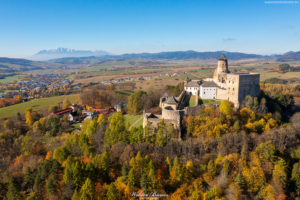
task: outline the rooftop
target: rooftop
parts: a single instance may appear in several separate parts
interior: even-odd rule
[[[178,101],[175,99],[173,95],[169,98],[168,99],[166,102],[168,104],[177,104]]]
[[[188,82],[185,86],[186,87],[198,87],[202,84],[201,83],[200,81],[190,81],[192,82]]]
[[[205,87],[218,87],[218,86],[215,82],[211,81],[206,81],[200,86]]]
[[[223,53],[219,59],[220,60],[227,60],[226,56],[225,56]]]

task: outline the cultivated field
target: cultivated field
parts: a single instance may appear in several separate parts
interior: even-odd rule
[[[26,108],[31,107],[32,107],[34,111],[35,111],[48,107],[52,105],[56,105],[63,102],[64,98],[67,96],[72,103],[77,103],[79,96],[79,94],[75,94],[73,95],[67,95],[54,97],[38,99],[32,100],[27,102],[21,103],[15,105],[9,106],[2,108],[0,108],[0,118],[5,118],[17,115],[18,111],[21,115],[22,114],[24,113]]]

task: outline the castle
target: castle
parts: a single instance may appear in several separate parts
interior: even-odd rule
[[[160,105],[159,105],[162,110],[162,114],[158,115],[144,112],[144,116],[143,127],[145,127],[149,121],[152,127],[156,129],[158,124],[163,118],[166,124],[172,123],[174,126],[174,128],[180,131],[180,122],[182,117],[188,114],[188,110],[192,109],[192,107],[185,107],[186,103],[192,95],[195,95],[197,103],[199,98],[204,99],[210,99],[227,100],[233,103],[235,108],[238,109],[243,101],[247,95],[251,95],[253,97],[259,97],[260,93],[260,87],[259,82],[260,78],[260,74],[256,73],[231,73],[228,69],[228,63],[227,59],[223,53],[218,61],[218,65],[213,74],[213,78],[206,78],[205,80],[193,81],[186,76],[184,90],[179,97],[170,96],[166,93],[163,97],[160,98]]]

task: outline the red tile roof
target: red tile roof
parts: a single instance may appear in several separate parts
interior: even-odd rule
[[[69,108],[59,111],[56,112],[52,114],[54,115],[60,115],[65,114],[71,111],[72,109],[73,108]]]

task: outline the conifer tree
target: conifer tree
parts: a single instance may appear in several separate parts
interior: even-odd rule
[[[243,190],[243,188],[245,185],[243,177],[241,174],[239,174],[235,177],[235,181],[237,185],[238,185],[241,190]]]
[[[47,187],[47,192],[51,195],[55,195],[57,192],[57,180],[54,174],[52,173],[49,178],[47,182],[46,189]]]
[[[142,189],[144,194],[148,193],[148,189],[147,178],[146,174],[143,173],[141,179],[140,178],[140,183],[141,189]]]
[[[112,182],[109,186],[107,193],[107,195],[106,195],[108,200],[118,200],[118,193],[116,187]]]
[[[107,180],[109,175],[109,157],[107,152],[105,152],[101,155],[100,164],[100,168],[103,176],[105,180]]]
[[[237,133],[240,129],[240,123],[238,119],[234,124],[233,127],[233,128]]]
[[[166,138],[164,136],[164,130],[163,128],[159,128],[157,133],[156,135],[156,139],[155,144],[162,147],[166,144]]]
[[[148,177],[148,186],[149,190],[153,192],[154,191],[157,189],[157,185],[155,171],[154,169],[150,169]]]
[[[8,180],[8,188],[7,192],[6,197],[5,199],[10,200],[15,200],[22,199],[22,194],[20,193],[20,189],[18,184],[16,180],[12,175]]]
[[[127,184],[128,174],[127,166],[125,162],[122,167],[122,177],[121,181],[126,184]]]
[[[172,170],[170,174],[170,177],[172,182],[174,186],[178,186],[182,180],[181,167],[178,160],[177,155],[174,160],[174,164],[172,168]]]
[[[35,176],[34,175],[31,171],[29,167],[27,167],[24,175],[23,181],[25,185],[25,188],[28,189],[33,187],[34,183]]]
[[[82,194],[80,199],[94,199],[95,191],[94,185],[92,181],[90,180],[92,179],[87,178],[84,184],[81,189],[81,194]]]
[[[77,193],[77,189],[76,188],[71,199],[72,200],[79,200],[80,196],[78,192]]]
[[[137,155],[135,161],[136,161],[136,165],[137,177],[139,179],[141,177],[143,169],[143,158],[140,151],[137,153]]]
[[[136,183],[135,171],[134,166],[129,172],[128,179],[127,183],[129,184],[127,184],[131,190],[132,189],[135,187]]]

